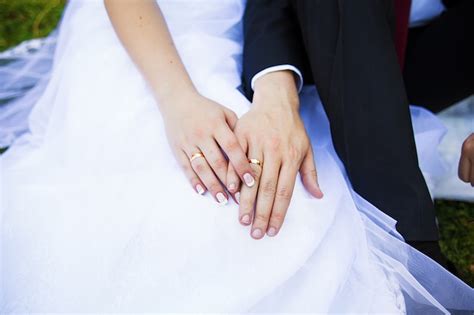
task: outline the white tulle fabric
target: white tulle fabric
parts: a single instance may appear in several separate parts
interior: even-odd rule
[[[0,313],[59,312],[273,312],[431,313],[446,313],[450,310],[474,310],[474,291],[429,259],[405,244],[394,228],[395,222],[352,191],[332,146],[327,120],[314,87],[302,91],[302,113],[313,142],[324,197],[321,201],[310,197],[298,181],[284,226],[278,237],[256,241],[250,238],[248,229],[237,223],[237,205],[218,206],[212,198],[194,193],[173,157],[167,143],[160,114],[148,88],[116,37],[101,1],[70,2],[59,30],[51,74],[39,73],[40,82],[24,96],[6,104],[0,111],[5,144],[14,143],[0,158],[0,220],[1,262]],[[243,0],[161,0],[160,4],[180,54],[198,89],[205,95],[229,107],[240,115],[249,110],[249,103],[239,91],[242,44],[241,20],[245,4]],[[17,98],[28,85],[21,77],[15,82],[18,93],[9,96]],[[26,130],[15,119],[30,111]],[[50,53],[36,59],[36,64],[48,65]],[[46,43],[38,52],[44,52],[55,45]]]
[[[438,115],[448,130],[448,132],[439,145],[439,151],[446,167],[446,171],[439,174],[440,175],[433,183],[433,193],[437,198],[463,200],[474,202],[474,189],[469,185],[459,180],[458,175],[458,162],[460,159],[462,145],[464,141],[470,134],[474,133],[474,95],[447,109]]]

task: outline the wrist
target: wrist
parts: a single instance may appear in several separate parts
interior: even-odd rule
[[[299,107],[299,97],[294,72],[287,70],[282,71],[277,71],[266,74],[255,81],[255,85],[253,101],[254,106],[259,107],[265,106],[278,107],[294,111],[298,111]]]
[[[155,92],[155,97],[159,105],[160,110],[162,114],[166,116],[171,113],[176,112],[184,111],[189,109],[189,107],[193,105],[195,99],[201,96],[197,90],[191,85],[178,90],[174,89],[167,90],[167,93],[163,93],[159,94]]]

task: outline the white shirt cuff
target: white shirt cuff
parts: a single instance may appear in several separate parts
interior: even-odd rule
[[[273,66],[265,69],[259,72],[252,78],[251,82],[251,86],[252,90],[254,90],[254,86],[257,79],[269,73],[279,71],[289,70],[294,72],[297,76],[297,84],[298,92],[300,92],[303,86],[303,77],[300,70],[297,68],[291,65],[280,65],[276,66]]]

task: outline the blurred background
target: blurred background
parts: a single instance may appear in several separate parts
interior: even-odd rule
[[[67,0],[0,0],[0,52],[13,47],[26,40],[44,37],[56,28]],[[436,200],[435,204],[438,218],[441,236],[441,249],[457,270],[458,276],[470,285],[474,287],[474,203],[442,200]],[[6,149],[0,149],[0,154]]]

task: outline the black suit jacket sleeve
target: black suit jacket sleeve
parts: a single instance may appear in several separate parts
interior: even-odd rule
[[[294,66],[303,72],[306,72],[307,64],[307,59],[298,23],[290,0],[248,0],[244,18],[244,41],[243,64],[243,88],[247,97],[251,100],[253,95],[253,91],[251,85],[251,80],[256,74],[265,69],[274,66],[288,64]]]

